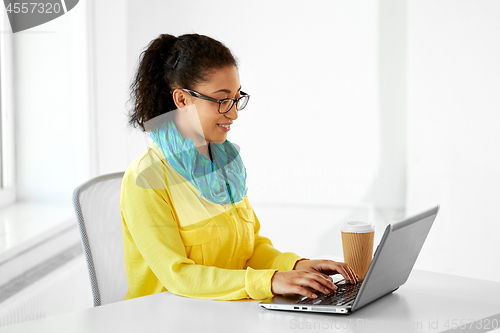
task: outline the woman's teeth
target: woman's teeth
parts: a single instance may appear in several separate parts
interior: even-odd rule
[[[225,131],[223,132],[228,132],[230,129],[230,125],[224,125],[218,124],[219,127],[220,125],[221,130]]]

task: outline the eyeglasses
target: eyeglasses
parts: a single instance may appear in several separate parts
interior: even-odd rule
[[[240,111],[245,108],[249,100],[250,96],[242,91],[240,92],[241,96],[239,99],[227,98],[218,100],[216,99],[199,93],[188,89],[180,88],[180,89],[188,92],[191,96],[209,101],[220,104],[219,105],[218,111],[220,114],[224,114],[230,111],[234,104],[236,103],[236,111]]]

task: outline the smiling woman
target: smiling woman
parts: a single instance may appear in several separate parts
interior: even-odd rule
[[[159,35],[142,54],[137,74],[131,88],[134,107],[130,113],[130,123],[148,132],[153,141],[148,150],[131,163],[124,175],[121,197],[126,271],[129,288],[126,299],[167,291],[184,296],[219,300],[264,299],[278,293],[296,293],[312,297],[312,292],[302,287],[307,286],[325,292],[336,289],[328,275],[339,273],[352,282],[356,282],[356,276],[346,264],[325,260],[309,260],[289,252],[283,253],[274,248],[270,240],[260,235],[260,223],[247,196],[246,170],[238,151],[227,138],[229,130],[249,101],[249,95],[241,91],[240,79],[236,61],[228,48],[218,41],[204,35],[190,34],[181,36]]]

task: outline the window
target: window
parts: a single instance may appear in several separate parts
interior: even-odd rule
[[[4,161],[3,152],[2,145],[3,147],[3,137],[2,132],[3,134],[2,126],[3,122],[2,121],[3,109],[1,106],[2,95],[1,92],[2,88],[1,81],[0,79],[0,189],[4,188],[3,171],[3,165]],[[2,68],[0,68],[0,77],[2,77],[3,73]],[[2,62],[1,55],[0,56],[0,63]]]
[[[13,97],[13,59],[12,34],[11,29],[5,12],[0,15],[0,208],[8,205],[14,202],[16,197],[15,186],[14,150],[15,148],[14,144]]]

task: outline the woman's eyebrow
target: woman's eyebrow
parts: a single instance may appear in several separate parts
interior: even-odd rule
[[[224,92],[228,94],[232,93],[231,92],[230,90],[226,89],[221,89],[212,93],[214,94],[220,92]],[[241,85],[238,90],[237,91],[237,92],[241,90]]]

